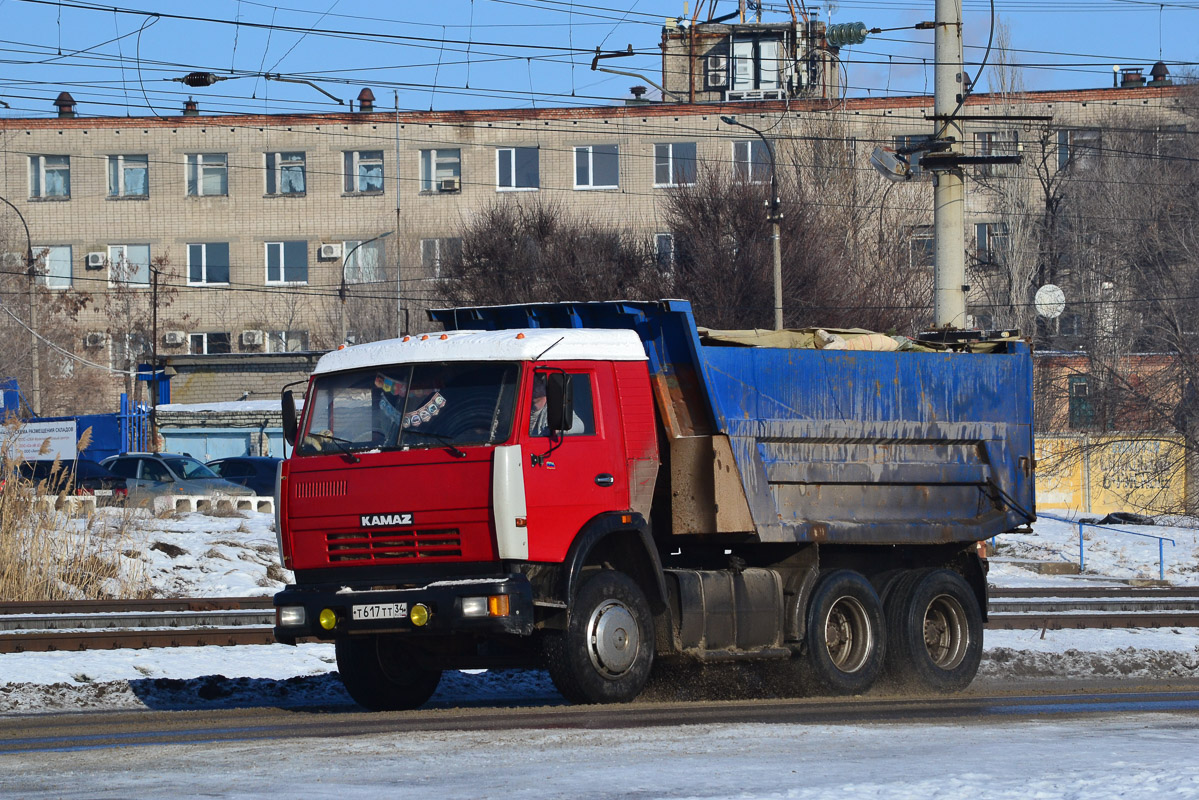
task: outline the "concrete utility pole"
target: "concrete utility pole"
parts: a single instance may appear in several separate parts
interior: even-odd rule
[[[726,124],[742,127],[758,135],[767,150],[770,163],[770,196],[767,219],[771,224],[771,232],[773,271],[774,312],[775,330],[783,330],[783,303],[780,225],[782,218],[778,187],[774,149],[770,142],[760,130],[729,116],[720,116],[721,121]],[[748,168],[752,169],[752,150]]]
[[[954,165],[947,169],[933,171],[934,199],[935,264],[934,325],[938,328],[966,328],[964,240],[963,236],[965,188],[961,165]],[[960,156],[963,152],[961,123],[950,119],[959,108],[963,95],[961,0],[935,0],[935,55],[934,114],[937,126],[936,140],[950,143],[937,152]]]

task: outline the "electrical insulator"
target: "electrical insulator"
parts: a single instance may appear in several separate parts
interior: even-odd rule
[[[839,47],[863,43],[867,36],[868,30],[862,21],[851,23],[841,23],[832,25],[827,29],[826,40],[830,46]]]
[[[179,81],[190,87],[204,87],[213,85],[221,78],[210,72],[190,72]]]

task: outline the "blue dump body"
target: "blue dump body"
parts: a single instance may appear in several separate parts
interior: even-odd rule
[[[689,303],[682,301],[536,304],[431,311],[430,316],[450,329],[496,329],[532,327],[625,328],[637,331],[645,344],[662,422],[671,441],[701,438],[727,439],[757,540],[765,542],[819,542],[829,544],[920,544],[979,541],[1035,519],[1031,354],[1026,343],[1007,339],[988,353],[871,352],[731,346],[701,343]]]

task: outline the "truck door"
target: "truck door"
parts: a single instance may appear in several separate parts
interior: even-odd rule
[[[629,507],[628,485],[612,366],[603,362],[575,362],[555,366],[571,375],[574,418],[570,431],[557,437],[537,433],[538,397],[533,373],[528,375],[524,389],[523,413],[518,417],[523,458],[530,561],[562,561],[574,537],[587,521],[604,512],[625,510]]]

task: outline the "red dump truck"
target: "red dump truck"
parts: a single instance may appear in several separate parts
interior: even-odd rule
[[[978,542],[1034,520],[1031,360],[1028,344],[1009,336],[891,352],[817,349],[797,333],[728,335],[698,330],[686,301],[543,304],[437,310],[430,317],[447,331],[349,347],[323,356],[310,379],[299,419],[290,392],[284,395],[285,433],[294,450],[281,466],[276,514],[281,559],[296,581],[275,596],[277,640],[314,637],[335,642],[339,673],[354,700],[373,710],[415,708],[432,696],[444,669],[544,667],[567,700],[586,703],[629,701],[641,692],[651,671],[682,661],[756,660],[779,663],[801,685],[836,694],[863,693],[883,675],[933,691],[956,691],[971,682],[981,657],[987,586]]]

